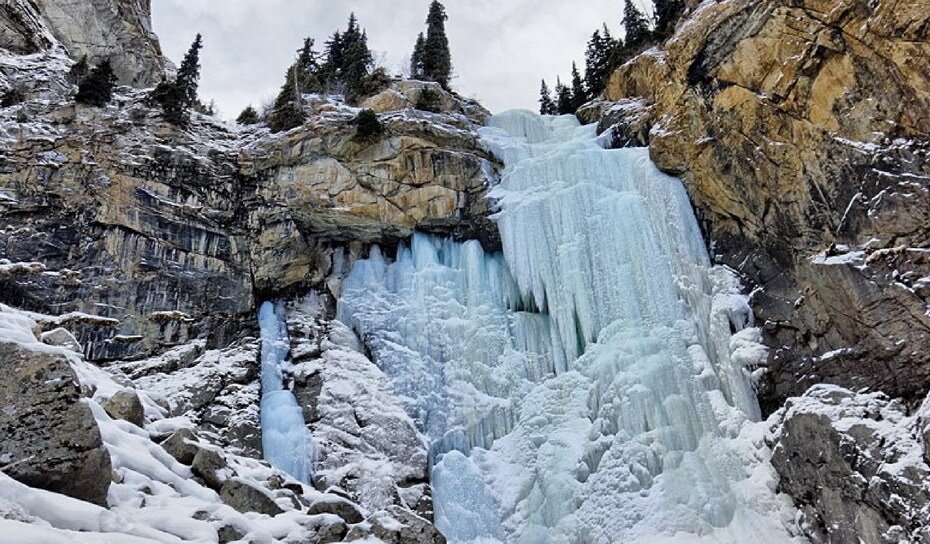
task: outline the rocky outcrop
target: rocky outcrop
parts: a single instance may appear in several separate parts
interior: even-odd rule
[[[91,316],[70,326],[88,358],[99,362],[146,358],[195,339],[205,340],[207,349],[225,347],[254,327],[255,297],[302,291],[322,283],[335,266],[345,266],[377,242],[389,251],[416,229],[462,237],[478,237],[491,246],[498,244],[484,195],[491,166],[473,131],[475,120],[463,113],[429,113],[406,109],[381,115],[385,134],[373,141],[358,141],[353,121],[359,110],[338,102],[319,99],[311,105],[308,125],[276,136],[261,128],[235,133],[211,118],[195,115],[190,127],[180,131],[162,123],[141,92],[122,89],[112,107],[100,110],[71,104],[72,87],[64,78],[68,60],[51,54],[25,62],[0,63],[0,83],[22,89],[23,101],[0,110],[0,256],[8,273],[0,274],[0,302],[43,313]]]
[[[397,507],[432,521],[433,509],[429,478],[429,460],[427,446],[398,399],[388,378],[369,358],[353,332],[341,323],[330,319],[333,301],[327,297],[312,296],[288,308],[288,321],[293,361],[293,388],[299,404],[303,407],[305,420],[311,428],[318,449],[314,476],[318,489],[337,489],[372,513]]]
[[[780,489],[795,498],[803,517],[799,524],[814,543],[846,544],[851,541],[865,544],[922,543],[930,542],[930,468],[927,463],[928,451],[919,437],[930,416],[930,401],[926,402],[917,415],[909,417],[904,406],[879,393],[859,394],[834,386],[817,386],[802,397],[790,399],[785,407],[773,417],[777,425],[769,441],[774,445],[772,462],[781,477]]]
[[[13,343],[0,342],[0,369],[5,377],[0,382],[0,468],[5,474],[30,486],[52,491],[105,506],[110,482],[110,459],[90,409],[82,398],[80,385],[65,355],[48,352],[34,351]]]
[[[165,76],[166,63],[151,24],[151,8],[149,0],[98,0],[80,1],[56,0],[9,0],[0,5],[0,47],[21,54],[29,54],[47,50],[60,45],[76,60],[86,56],[92,64],[109,58],[120,83],[137,87],[152,87]]]
[[[683,177],[706,230],[716,259],[739,270],[756,287],[752,303],[773,353],[759,393],[763,407],[770,412],[814,383],[827,382],[854,387],[869,385],[916,404],[930,388],[930,335],[924,279],[929,274],[922,255],[930,240],[930,13],[918,2],[869,2],[865,0],[730,0],[700,3],[663,48],[650,50],[621,67],[611,78],[606,97],[612,101],[641,100],[646,117],[651,155],[661,169]],[[644,117],[639,113],[606,120],[616,128],[618,144],[637,143]]]

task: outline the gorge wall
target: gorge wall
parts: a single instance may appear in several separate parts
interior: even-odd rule
[[[117,77],[122,84],[140,87],[155,86],[165,74],[166,64],[157,38],[152,29],[150,0],[98,0],[67,2],[52,0],[9,0],[0,7],[0,47],[23,55],[61,47],[76,61],[86,56],[89,62],[97,63],[105,59],[110,59]]]
[[[699,3],[664,47],[645,52],[613,73],[606,95],[613,105],[601,119],[602,128],[613,127],[619,142],[649,143],[652,158],[661,169],[682,177],[701,218],[715,258],[742,273],[754,285],[753,306],[772,350],[768,370],[760,386],[760,400],[768,413],[820,382],[880,390],[918,404],[930,387],[930,331],[927,248],[930,238],[930,14],[920,2],[871,2],[863,0],[732,0]]]

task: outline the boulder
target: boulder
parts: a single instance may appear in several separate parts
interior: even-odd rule
[[[191,465],[192,470],[195,475],[203,479],[204,483],[212,489],[219,490],[227,479],[232,475],[232,471],[228,467],[225,458],[221,452],[213,448],[198,447],[198,450],[193,459]]]
[[[283,513],[281,507],[277,505],[272,495],[265,490],[240,478],[234,477],[225,481],[220,489],[220,497],[223,502],[242,513],[255,512],[272,516]]]
[[[307,513],[310,515],[319,514],[332,514],[338,516],[350,524],[361,523],[364,519],[364,515],[359,506],[352,502],[342,497],[335,495],[324,495],[323,497],[311,503]]]
[[[245,534],[240,531],[235,527],[231,525],[225,525],[217,530],[218,540],[219,544],[229,544],[227,543],[238,541],[244,538]]]
[[[80,385],[67,359],[61,355],[30,350],[16,344],[0,343],[0,364],[4,377],[0,383],[0,468],[8,475],[30,486],[52,491],[105,506],[111,478],[111,461],[90,408],[82,398]]]
[[[44,343],[49,345],[62,347],[78,353],[83,353],[83,349],[77,339],[66,329],[60,327],[40,334],[40,340]]]
[[[132,390],[124,389],[114,394],[104,402],[103,407],[110,417],[127,421],[141,428],[144,423],[144,408],[141,401],[136,393]]]
[[[313,544],[328,544],[343,541],[348,532],[348,526],[343,521],[339,521],[323,525],[318,527],[312,541]]]
[[[197,437],[190,429],[182,428],[173,433],[161,443],[162,448],[179,462],[186,465],[192,465],[197,454],[201,449],[197,443]]]
[[[371,535],[376,537],[387,544],[446,544],[446,539],[432,523],[408,510],[396,505],[374,514],[366,520]],[[346,537],[347,542],[365,537],[365,528],[358,526],[352,529]]]

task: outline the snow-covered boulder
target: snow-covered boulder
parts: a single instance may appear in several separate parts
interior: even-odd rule
[[[91,411],[81,396],[81,388],[66,356],[52,352],[35,351],[20,344],[0,343],[0,371],[3,375],[0,385],[0,468],[7,475],[28,485],[53,491],[105,506],[111,478],[110,460]]]
[[[930,542],[930,468],[921,434],[930,414],[930,400],[917,415],[909,415],[905,406],[879,393],[856,393],[836,386],[820,385],[812,388],[802,397],[789,399],[784,408],[771,417],[777,424],[771,438],[774,446],[772,462],[780,477],[780,489],[792,496],[799,507],[803,518],[801,525],[814,542],[834,544],[857,542],[864,544],[889,544],[903,542]]]

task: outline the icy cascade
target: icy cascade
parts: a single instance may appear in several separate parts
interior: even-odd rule
[[[566,366],[558,351],[552,352],[553,338],[547,316],[510,310],[519,304],[519,294],[501,254],[487,254],[475,240],[461,244],[417,233],[408,247],[402,244],[393,263],[385,259],[377,247],[372,249],[368,259],[359,261],[344,281],[336,315],[339,319],[360,333],[419,427],[430,440],[433,451],[441,453],[453,449],[469,452],[473,446],[489,448],[494,439],[509,432],[514,425],[515,407],[534,383]]]
[[[260,407],[262,442],[265,458],[275,467],[304,482],[310,481],[313,452],[312,441],[303,418],[303,413],[293,393],[284,387],[284,373],[288,364],[289,344],[284,306],[280,303],[264,302],[260,308],[258,317],[261,333],[261,374],[262,396]]]
[[[573,117],[543,118],[525,111],[497,115],[481,136],[506,165],[500,185],[492,192],[502,208],[497,218],[506,256],[485,254],[476,243],[457,244],[419,235],[390,263],[375,249],[368,260],[359,261],[343,285],[338,317],[359,332],[432,443],[436,456],[432,479],[437,524],[451,542],[584,543],[635,542],[787,542],[788,505],[773,494],[774,480],[761,435],[748,369],[764,355],[737,280],[725,270],[712,268],[682,183],[655,170],[645,149],[606,150],[599,147],[593,127],[581,127]]]

